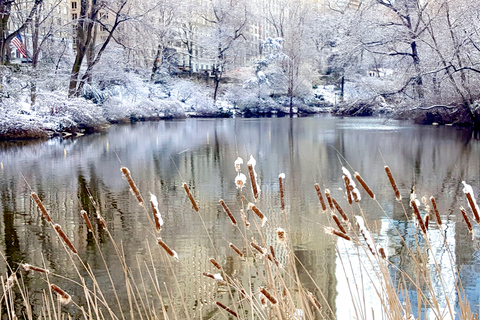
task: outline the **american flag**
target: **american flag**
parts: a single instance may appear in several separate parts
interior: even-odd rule
[[[21,53],[24,58],[27,58],[27,54],[25,45],[23,44],[22,39],[20,34],[18,34],[15,38],[11,40],[11,44]]]

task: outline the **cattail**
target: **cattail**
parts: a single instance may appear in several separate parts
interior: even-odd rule
[[[198,212],[199,210],[197,205],[191,193],[190,192],[188,185],[185,183],[183,183],[183,186],[190,200],[195,211]]]
[[[363,217],[359,216],[355,216],[356,221],[359,228],[360,233],[361,233],[370,251],[373,255],[376,255],[375,245],[372,238],[370,233],[366,227]]]
[[[212,264],[218,269],[221,270],[222,268],[214,258],[211,258],[209,259]]]
[[[285,179],[285,175],[286,174],[282,173],[278,176],[279,184],[280,198],[281,206],[281,210],[285,210],[284,195],[283,180]]]
[[[128,168],[122,166],[121,168],[121,172],[122,172],[129,185],[132,192],[137,199],[138,203],[139,201],[140,206],[144,206],[144,201],[136,185],[131,176],[130,172]]]
[[[160,211],[158,209],[158,202],[157,198],[154,194],[150,194],[151,196],[151,202],[150,200],[152,211],[154,218],[156,229],[157,232],[160,232],[162,225],[163,227],[164,222],[161,215]]]
[[[269,246],[270,252],[271,254],[274,259],[276,259],[276,258],[273,246],[271,245]]]
[[[428,230],[429,226],[429,216],[431,215],[427,214],[425,216],[425,222],[424,222],[426,230]]]
[[[246,227],[249,228],[250,224],[246,217],[246,216],[243,209],[241,209],[240,212],[242,219],[243,220]]]
[[[397,201],[401,201],[402,198],[399,190],[397,186],[393,176],[389,167],[387,166],[385,166],[385,171],[388,177],[395,194]]]
[[[473,192],[473,188],[464,181],[461,182],[465,185],[464,186],[463,191],[467,198],[470,207],[473,213],[476,223],[480,223],[479,209],[474,196]]]
[[[228,217],[230,218],[231,222],[234,226],[237,224],[236,220],[230,210],[227,206],[223,199],[220,199],[219,202],[222,206]]]
[[[80,212],[86,223],[88,231],[93,233],[93,228],[87,213],[85,210],[81,210]]]
[[[174,258],[178,261],[179,259],[178,254],[167,245],[161,238],[162,237],[158,237],[157,239],[157,243],[167,252],[167,254]]]
[[[267,219],[261,211],[253,203],[249,203],[248,205],[248,209],[253,211],[262,221],[262,227],[264,226],[267,221]]]
[[[241,257],[243,258],[244,254],[243,256],[243,253],[232,243],[229,244],[230,248],[231,248]]]
[[[334,206],[332,200],[331,194],[329,189],[325,189],[325,195],[327,199],[329,206],[331,210],[334,210]]]
[[[238,173],[235,179],[235,183],[237,188],[238,189],[242,190],[245,185],[247,180],[246,176],[242,173]]]
[[[373,192],[369,187],[364,180],[357,171],[356,171],[354,175],[357,180],[362,186],[369,196],[373,199],[375,199],[375,196]]]
[[[348,177],[344,175],[343,177],[344,179],[346,191],[348,203],[351,205],[353,203],[351,190],[349,186],[349,182]]]
[[[265,250],[257,244],[254,242],[252,242],[249,244],[261,254],[264,254],[265,252]]]
[[[216,304],[218,306],[226,311],[235,317],[238,318],[238,317],[237,313],[226,306],[222,304],[223,303],[217,301]]]
[[[425,226],[424,222],[421,216],[416,202],[413,198],[410,202],[410,204],[414,211],[415,216],[423,233],[426,234],[427,230]]]
[[[98,219],[100,219],[100,211],[99,207],[93,197],[93,195],[92,197],[90,194],[89,199],[93,206]]]
[[[469,231],[469,232],[473,234],[473,229],[469,219],[465,210],[463,207],[460,207],[460,209],[462,213],[462,215],[467,225],[467,227]]]
[[[378,250],[378,251],[380,255],[383,259],[386,259],[386,256],[385,251],[383,247],[380,247]]]
[[[259,290],[272,304],[277,304],[277,299],[270,294],[264,287],[260,287]]]
[[[316,184],[314,186],[317,193],[317,195],[319,199],[323,211],[326,211],[327,208],[321,191],[320,187],[318,183],[314,183]]]
[[[240,172],[241,168],[241,166],[243,163],[243,159],[239,157],[237,157],[237,158],[234,162],[234,164],[236,172]]]
[[[66,305],[67,304],[71,302],[71,296],[55,284],[51,284],[50,286],[51,290],[55,292],[58,296],[61,303]]]
[[[434,197],[432,196],[431,195],[430,200],[432,204],[433,210],[435,214],[438,225],[442,225],[442,221],[438,210],[437,207],[436,201]]]
[[[25,272],[33,271],[46,274],[48,275],[49,274],[49,270],[35,266],[28,264],[21,264],[22,268],[26,271]]]
[[[277,239],[281,244],[285,244],[286,238],[286,231],[282,228],[278,227],[276,231],[277,235]]]
[[[342,219],[346,222],[350,221],[349,220],[347,216],[341,207],[336,200],[332,197],[331,198],[332,202],[339,213],[342,217]]]
[[[335,222],[342,233],[346,234],[346,232],[343,226],[340,221],[340,220],[336,215],[332,213],[332,217]]]
[[[335,235],[349,241],[353,240],[348,236],[348,235],[342,232],[330,227],[325,227],[324,229],[327,234]]]
[[[254,195],[254,197],[257,201],[260,191],[257,182],[257,175],[255,169],[256,161],[251,154],[249,161],[248,160],[247,165],[249,173],[252,186],[252,190]]]
[[[212,274],[207,272],[203,272],[203,275],[210,278],[220,282],[225,282],[223,278],[220,274]]]
[[[107,228],[106,222],[104,218],[102,216],[98,216],[98,219],[102,227],[102,228],[106,230]]]
[[[317,299],[312,292],[308,291],[307,290],[307,295],[311,303],[317,307],[318,311],[320,311],[322,310],[322,306],[321,305]]]
[[[77,251],[71,242],[61,228],[62,227],[58,224],[55,224],[54,227],[59,236],[60,236],[70,250],[75,254],[79,253]]]
[[[43,216],[47,221],[48,222],[52,223],[52,220],[50,216],[47,211],[42,202],[36,193],[32,191],[31,194],[32,197],[36,203],[38,207],[42,213]]]

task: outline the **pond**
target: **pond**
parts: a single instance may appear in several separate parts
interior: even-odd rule
[[[221,318],[219,309],[214,305],[216,300],[229,301],[229,294],[202,273],[218,273],[208,259],[214,257],[223,267],[225,272],[249,284],[253,293],[265,277],[257,259],[242,258],[228,246],[231,242],[246,253],[251,236],[260,244],[273,246],[278,252],[277,260],[286,263],[274,235],[278,227],[286,229],[288,240],[295,255],[299,280],[324,304],[324,316],[341,319],[353,318],[357,311],[347,306],[352,299],[349,278],[359,278],[359,259],[351,259],[345,272],[345,257],[366,255],[353,243],[325,234],[324,227],[332,225],[331,215],[323,211],[314,188],[315,183],[328,190],[350,216],[364,214],[375,241],[384,247],[391,271],[397,267],[408,272],[412,267],[402,237],[408,243],[417,240],[411,227],[408,201],[413,186],[419,199],[435,197],[443,224],[440,228],[432,217],[429,233],[431,247],[425,249],[437,262],[437,269],[450,275],[444,277],[443,290],[453,291],[452,301],[456,301],[454,274],[458,273],[473,310],[478,310],[480,278],[480,258],[476,237],[480,231],[475,222],[473,240],[459,210],[460,205],[469,209],[461,181],[467,181],[478,195],[480,184],[480,142],[469,130],[440,126],[419,126],[407,123],[375,118],[339,118],[320,116],[301,118],[222,119],[193,119],[141,123],[114,126],[107,133],[71,138],[57,138],[41,142],[1,143],[0,148],[0,251],[4,258],[0,263],[4,278],[23,263],[44,267],[51,271],[48,277],[19,270],[35,315],[40,313],[48,282],[55,283],[71,293],[74,303],[63,307],[64,312],[80,318],[87,299],[78,283],[82,279],[91,287],[93,280],[85,268],[91,268],[95,280],[111,302],[111,311],[118,314],[120,308],[129,309],[130,298],[127,293],[132,284],[125,280],[127,272],[119,255],[131,271],[134,286],[142,298],[155,296],[155,287],[148,284],[151,279],[161,287],[165,306],[174,305],[176,301],[195,318]],[[250,156],[254,156],[261,194],[256,204],[269,219],[265,228],[252,211],[246,211],[251,230],[245,230],[239,211],[249,202],[255,202],[249,183],[242,191],[236,188],[234,162],[238,156],[244,159],[243,172],[248,175],[246,163]],[[361,206],[348,206],[342,175],[342,166],[353,172],[358,171],[376,194],[375,202],[361,188]],[[164,262],[159,251],[150,213],[150,193],[157,196],[164,223],[161,232],[162,240],[178,253],[179,261]],[[71,255],[41,214],[31,196],[31,190],[37,193],[54,221],[62,227],[78,252],[78,258]],[[127,167],[147,204],[144,209],[138,204],[120,170],[122,166]],[[385,164],[389,166],[399,187],[404,202],[397,202],[384,169]],[[285,214],[280,208],[279,173],[285,173]],[[218,202],[222,198],[240,223],[234,227]],[[194,211],[182,185],[185,181],[200,208]],[[375,305],[375,292],[367,288],[362,291],[368,306]],[[83,209],[87,211],[94,225],[92,234],[79,212]],[[412,313],[418,315],[415,288],[407,288],[411,294]],[[91,200],[95,201],[108,229],[103,229]],[[18,292],[15,297],[19,312],[26,311]],[[459,271],[449,270],[453,259]],[[146,270],[157,270],[155,277]]]

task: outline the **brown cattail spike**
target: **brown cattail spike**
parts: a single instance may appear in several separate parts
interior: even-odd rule
[[[286,231],[282,228],[278,227],[280,228],[277,228],[277,239],[281,244],[285,244],[286,238]]]
[[[353,203],[352,194],[350,186],[350,182],[348,177],[345,175],[343,175],[343,177],[345,185],[347,197],[348,203],[351,205]]]
[[[61,226],[57,224],[55,224],[54,227],[59,236],[60,236],[70,250],[75,254],[79,253],[77,251],[71,242],[61,228]]]
[[[428,231],[429,225],[429,221],[430,217],[429,219],[430,215],[428,214],[426,214],[425,217],[425,222],[424,222],[426,230]]]
[[[466,210],[462,207],[460,207],[460,209],[462,213],[462,215],[467,225],[467,227],[469,231],[469,232],[473,234],[473,229],[470,221],[467,215]]]
[[[236,220],[230,210],[226,204],[223,199],[220,199],[219,201],[223,208],[223,209],[227,215],[230,219],[232,224],[235,226],[237,224]]]
[[[265,250],[259,246],[259,245],[254,242],[252,242],[249,244],[261,254],[264,254],[265,252]]]
[[[50,286],[51,290],[55,292],[58,296],[61,303],[64,304],[68,304],[71,300],[71,296],[55,284],[51,284]]]
[[[378,251],[380,255],[383,259],[386,259],[386,256],[385,251],[383,247],[380,247],[378,250]]]
[[[264,287],[260,287],[259,290],[272,304],[277,304],[277,299],[270,294]]]
[[[341,223],[340,219],[334,214],[332,214],[332,217],[335,222],[342,233],[346,234],[346,232],[342,224]]]
[[[234,244],[231,243],[229,244],[230,248],[231,248],[241,257],[243,258],[244,255],[243,254]]]
[[[387,166],[385,166],[385,171],[389,179],[391,185],[395,194],[397,201],[401,201],[402,198],[399,190],[397,186],[394,178],[389,167]]]
[[[283,183],[283,179],[285,179],[285,174],[283,173],[281,173],[278,178],[279,182],[280,199],[281,205],[281,210],[285,210],[284,193]]]
[[[172,257],[174,257],[177,261],[179,260],[178,255],[175,251],[170,248],[159,236],[157,239],[157,242],[167,253],[169,255]]]
[[[469,203],[469,205],[472,211],[476,222],[479,223],[480,223],[480,218],[479,213],[478,213],[476,204],[473,199],[471,194],[470,193],[466,193],[466,196]]]
[[[48,222],[52,223],[52,220],[50,216],[47,211],[42,202],[38,196],[35,192],[31,192],[31,195],[35,202],[42,213],[43,216],[47,221]]]
[[[192,204],[192,206],[197,213],[199,210],[197,205],[191,193],[187,184],[185,183],[183,183],[183,186],[187,195],[189,198]]]
[[[329,206],[331,210],[334,210],[334,206],[332,201],[332,197],[331,196],[330,191],[329,189],[325,189],[325,195],[327,199]]]
[[[324,228],[324,229],[327,234],[335,235],[344,239],[348,241],[349,241],[353,240],[346,234],[333,228],[327,227]]]
[[[212,264],[218,269],[220,270],[223,268],[219,265],[221,264],[218,264],[214,258],[211,258],[209,259]]]
[[[249,161],[248,160],[247,165],[251,182],[253,194],[255,199],[257,200],[259,195],[259,189],[257,185],[257,176],[255,171],[256,161],[251,154]]]
[[[222,304],[223,303],[217,301],[216,304],[218,306],[223,309],[229,313],[233,316],[237,318],[238,318],[238,317],[237,313],[226,306]]]
[[[339,213],[342,217],[342,219],[346,222],[350,221],[349,220],[347,216],[341,207],[336,200],[332,197],[331,198],[332,202]]]
[[[318,183],[314,183],[316,184],[314,186],[317,193],[317,195],[319,199],[323,211],[326,211],[327,208],[321,191],[320,187]]]
[[[22,267],[26,272],[33,271],[46,274],[49,274],[49,270],[42,268],[38,267],[28,264],[21,264]]]
[[[88,231],[93,233],[93,228],[87,213],[85,210],[81,210],[80,212],[86,223],[88,230]]]
[[[252,203],[249,203],[248,206],[248,208],[254,212],[262,221],[262,227],[264,226],[267,221],[267,219],[264,214],[260,211],[256,205]]]
[[[364,180],[357,171],[356,173],[355,171],[354,175],[357,180],[362,186],[369,196],[373,199],[375,199],[375,196],[373,192],[369,187]]]
[[[155,227],[157,232],[160,232],[163,224],[164,223],[160,212],[158,208],[158,202],[157,198],[154,194],[150,194],[150,202],[153,216],[154,216]]]
[[[130,172],[128,168],[122,166],[121,169],[122,172],[129,185],[132,192],[137,199],[137,200],[139,203],[139,205],[144,206],[144,201],[136,185],[131,176]]]
[[[423,233],[426,234],[427,230],[425,226],[424,222],[422,218],[417,205],[415,199],[411,199],[410,203],[414,211],[415,216]]]
[[[429,198],[432,204],[433,210],[434,211],[435,215],[438,225],[442,226],[442,221],[438,210],[435,198],[433,196]]]

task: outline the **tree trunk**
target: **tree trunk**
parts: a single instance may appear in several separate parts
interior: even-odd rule
[[[156,54],[154,59],[150,80],[152,83],[154,80],[155,76],[159,69],[161,64],[161,57],[163,50],[162,51],[162,46],[160,43],[157,48]]]

